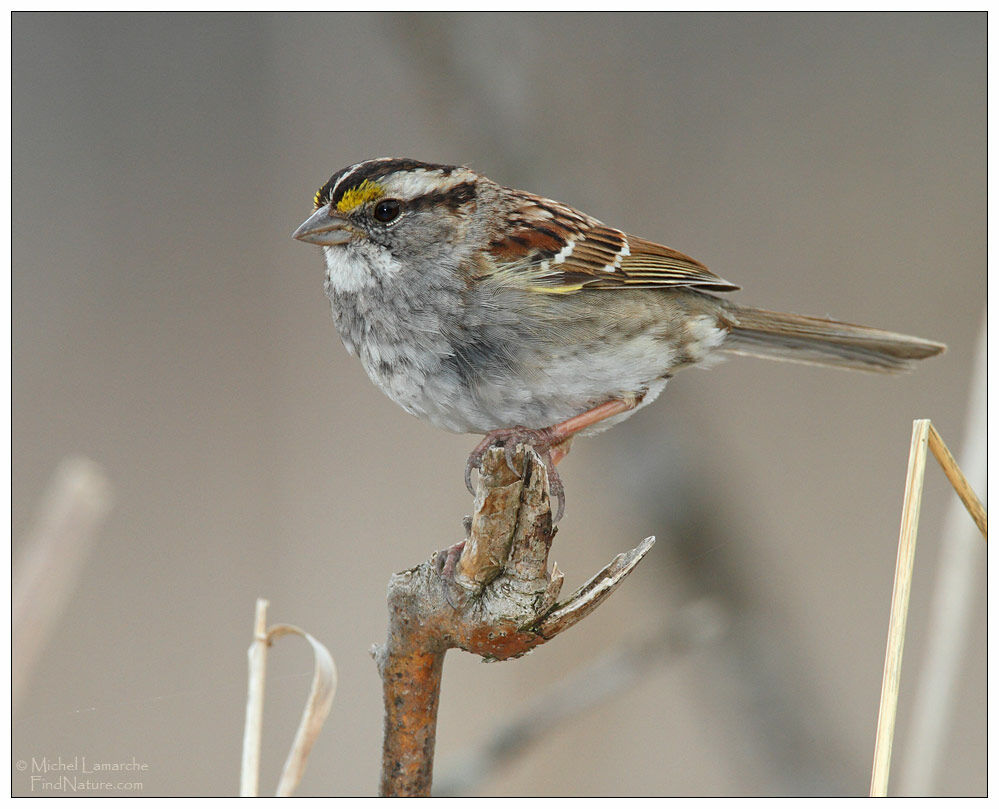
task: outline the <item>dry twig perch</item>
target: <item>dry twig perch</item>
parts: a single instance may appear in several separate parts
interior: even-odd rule
[[[444,655],[449,648],[460,648],[491,660],[517,658],[569,628],[595,609],[636,566],[655,542],[651,536],[630,552],[620,554],[564,602],[556,603],[564,576],[556,569],[548,573],[547,560],[554,535],[547,478],[542,461],[533,450],[517,446],[514,464],[524,470],[520,477],[508,468],[502,448],[489,451],[483,461],[468,538],[463,546],[437,553],[427,562],[391,577],[388,594],[390,619],[387,643],[372,650],[383,681],[385,716],[381,794],[391,796],[426,796],[430,795],[437,716]],[[452,578],[441,574],[460,550]]]

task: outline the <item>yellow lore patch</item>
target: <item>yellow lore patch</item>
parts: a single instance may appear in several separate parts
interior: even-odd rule
[[[379,184],[365,180],[357,186],[346,191],[340,200],[337,204],[337,211],[341,213],[347,213],[370,201],[378,198],[384,196],[385,192],[384,188]]]

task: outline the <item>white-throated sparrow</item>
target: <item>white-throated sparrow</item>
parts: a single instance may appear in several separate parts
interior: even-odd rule
[[[383,157],[352,165],[336,173],[314,196],[315,212],[294,232],[294,238],[321,245],[326,265],[325,288],[342,341],[377,385],[405,410],[451,432],[487,434],[469,459],[465,481],[487,447],[498,441],[532,443],[544,454],[561,513],[562,491],[553,467],[576,433],[603,430],[656,399],[673,373],[720,352],[884,372],[903,370],[913,361],[940,353],[944,345],[900,334],[818,318],[772,312],[733,304],[713,294],[739,289],[693,259],[670,248],[626,234],[564,204],[499,185],[468,168]]]

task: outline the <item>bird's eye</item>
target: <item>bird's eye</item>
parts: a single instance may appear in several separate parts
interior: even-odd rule
[[[402,208],[401,204],[398,200],[392,199],[385,199],[378,202],[375,207],[373,213],[374,218],[380,222],[385,223],[393,221],[400,215]]]

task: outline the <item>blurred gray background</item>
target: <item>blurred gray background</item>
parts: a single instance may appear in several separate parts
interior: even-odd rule
[[[59,459],[81,453],[100,463],[115,486],[115,505],[14,715],[13,758],[72,756],[145,761],[144,795],[231,794],[237,790],[248,648],[256,596],[271,599],[271,621],[297,623],[330,646],[340,669],[340,691],[299,793],[365,795],[377,790],[382,724],[380,683],[367,649],[385,636],[387,578],[460,538],[470,503],[461,474],[475,437],[445,434],[410,417],[381,394],[340,344],[327,310],[318,251],[289,237],[311,210],[313,192],[339,167],[382,154],[472,165],[497,181],[566,201],[610,223],[685,251],[743,287],[739,301],[879,326],[947,342],[950,351],[898,379],[747,359],[677,376],[657,403],[603,436],[578,442],[563,468],[568,507],[553,554],[573,590],[616,553],[655,533],[659,542],[632,578],[584,624],[519,662],[487,665],[456,651],[447,656],[437,746],[437,785],[473,795],[663,795],[867,794],[911,420],[930,416],[956,452],[961,446],[986,284],[986,15],[975,15],[366,15],[13,14],[13,530],[15,559]],[[974,615],[934,794],[986,793],[984,550],[972,584]],[[928,469],[891,784],[905,757],[949,486],[933,464]],[[262,789],[272,791],[311,676],[309,651],[291,639],[278,644],[269,669]],[[574,672],[569,697],[580,707],[520,751],[480,774],[466,762],[504,721],[549,699]],[[587,666],[638,648],[639,676],[597,700]],[[12,770],[14,794],[31,793],[26,774]]]

